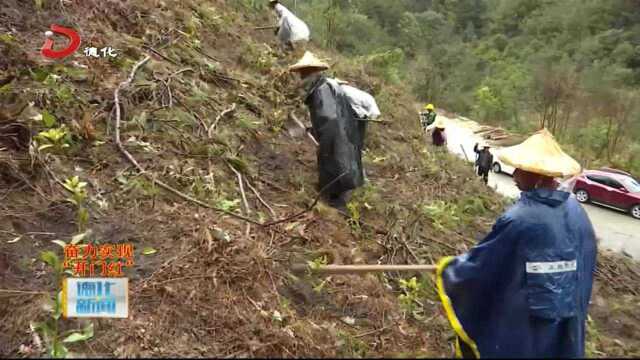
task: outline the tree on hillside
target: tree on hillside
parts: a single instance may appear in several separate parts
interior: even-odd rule
[[[535,107],[540,117],[539,128],[547,127],[553,133],[566,131],[574,106],[573,100],[575,95],[578,90],[577,85],[577,78],[574,68],[566,61],[559,64],[547,63],[539,66],[534,76],[533,87],[534,91],[532,95],[535,103]]]

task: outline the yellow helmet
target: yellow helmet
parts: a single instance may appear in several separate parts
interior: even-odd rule
[[[433,104],[429,104],[425,106],[425,109],[428,110],[434,110],[435,108]]]

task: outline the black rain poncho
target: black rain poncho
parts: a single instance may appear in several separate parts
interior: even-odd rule
[[[477,155],[476,164],[482,172],[488,171],[493,163],[493,156],[490,151],[483,148],[479,148],[478,144],[474,144],[474,151]]]
[[[332,85],[325,76],[320,76],[310,89],[305,100],[310,112],[312,125],[312,134],[319,143],[317,154],[319,177],[319,189],[323,188],[344,173],[342,177],[325,190],[325,194],[332,196],[357,188],[363,184],[361,152],[359,145],[360,134],[355,114],[344,92],[337,86]]]

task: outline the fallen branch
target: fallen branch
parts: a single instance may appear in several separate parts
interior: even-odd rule
[[[114,140],[118,148],[128,161],[136,167],[140,173],[153,183],[185,200],[189,201],[198,205],[236,218],[256,225],[263,226],[261,223],[251,219],[213,206],[187,195],[165,183],[157,179],[145,170],[136,160],[124,147],[121,141],[120,134],[121,112],[119,94],[120,91],[130,85],[134,78],[137,72],[143,65],[149,61],[150,56],[148,56],[136,64],[132,70],[128,79],[118,85],[114,92],[114,102],[116,118],[115,121],[115,131]]]
[[[401,239],[400,240],[409,253],[414,259],[417,263],[420,263],[420,260],[415,253],[408,244],[406,240],[405,241],[404,236],[403,236],[399,238]]]
[[[162,95],[160,99],[161,103],[161,108],[173,107],[173,98],[171,90],[169,85],[169,81],[168,81],[164,79],[158,78],[154,76],[154,80],[160,83],[165,87],[167,94],[169,98],[169,104],[165,106],[164,95]]]
[[[256,196],[261,203],[268,209],[274,219],[276,218],[276,214],[274,210],[269,205],[260,195],[258,191],[254,188],[248,180],[248,179],[245,178],[245,180],[248,186]]]
[[[189,44],[185,44],[187,47],[193,50],[210,59],[219,63],[223,63],[220,60],[210,55],[199,49],[194,47]],[[232,79],[235,80],[237,79]]]
[[[243,179],[241,173],[239,172],[232,166],[228,163],[226,163],[229,168],[235,173],[238,179],[238,182],[241,193],[244,208],[247,215],[251,213],[251,212],[246,196],[244,189],[243,183]]]
[[[432,241],[436,243],[444,246],[449,248],[450,249],[455,251],[459,251],[460,250],[451,245],[445,242],[438,240],[434,238],[430,238],[429,241]]]
[[[49,292],[41,291],[27,291],[23,290],[5,289],[0,289],[0,293],[4,293],[30,295],[36,295],[49,294]]]
[[[185,68],[175,72],[167,77],[166,80],[165,87],[166,85],[169,95],[169,107],[173,107],[173,98],[170,87],[171,80],[176,76],[188,71],[194,72],[192,71],[195,71],[191,68]]]
[[[309,212],[316,206],[324,192],[331,186],[347,174],[347,172],[344,172],[322,188],[316,197],[313,203],[306,209],[300,212],[286,218],[268,223],[267,223],[262,226],[271,226],[286,222],[301,216]]]
[[[233,103],[231,107],[225,110],[217,116],[214,122],[208,130],[208,136],[210,139],[213,135],[213,132],[217,126],[220,120],[229,114],[235,112],[236,108],[236,103]]]
[[[388,235],[390,231],[383,229],[379,228],[376,226],[367,222],[362,219],[358,219],[357,222],[360,226],[364,226],[369,228],[373,230],[376,234],[381,235]],[[337,210],[338,214],[342,215],[343,216],[347,219],[352,219],[351,215],[345,212],[338,209]]]
[[[381,332],[389,328],[389,326],[386,326],[379,329],[377,329],[359,334],[354,336],[356,338],[363,337],[368,335],[372,335],[376,333]]]
[[[144,279],[139,283],[137,287],[133,292],[136,293],[142,291],[142,289],[146,288],[149,281],[161,272],[168,268],[171,263],[175,261],[180,260],[185,257],[197,250],[197,248],[192,248],[191,250],[181,255],[177,255],[171,258],[166,261],[155,271],[148,277]]]
[[[176,61],[164,55],[152,47],[147,45],[143,45],[142,47],[152,52],[156,55],[165,60],[177,66],[180,64]]]
[[[169,80],[174,77],[185,72],[189,71],[193,72],[194,70],[191,68],[186,68],[179,70],[175,72],[168,77],[168,81]]]
[[[205,132],[206,130],[207,132],[207,126],[203,119],[199,116],[189,107],[185,104],[178,98],[176,96],[176,102],[191,114],[199,123],[203,128]]]
[[[279,185],[269,180],[261,178],[258,178],[259,181],[272,187],[277,190],[281,191],[282,192],[288,193],[290,190],[286,189]]]
[[[170,83],[170,79],[165,82],[163,81],[167,90],[169,98],[169,105],[168,105],[170,108],[173,107],[173,97],[169,83]]]

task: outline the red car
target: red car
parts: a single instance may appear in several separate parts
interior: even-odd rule
[[[572,189],[576,196],[577,200],[583,203],[591,202],[627,212],[629,212],[635,219],[640,219],[640,184],[632,177],[618,172],[589,170],[584,172],[575,179],[575,184]]]

